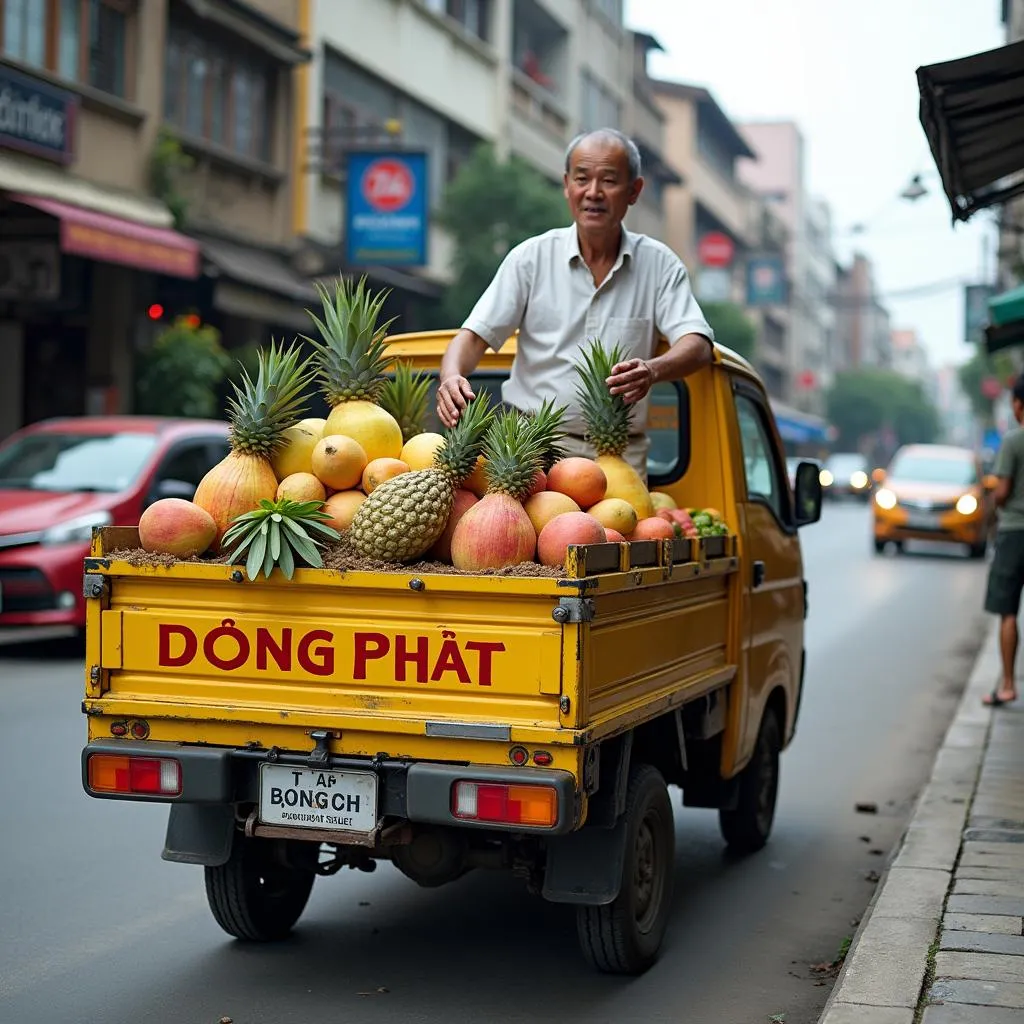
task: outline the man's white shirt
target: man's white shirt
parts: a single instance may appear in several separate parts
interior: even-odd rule
[[[597,336],[607,348],[619,345],[623,359],[653,357],[659,333],[672,344],[688,333],[698,333],[714,341],[713,333],[692,293],[688,272],[679,257],[661,241],[623,229],[619,254],[607,278],[597,287],[579,249],[575,224],[528,239],[507,253],[493,280],[463,324],[497,352],[518,328],[517,349],[509,379],[503,384],[502,400],[525,411],[535,411],[546,398],[568,407],[565,426],[570,433],[585,434],[576,396],[577,376],[574,369],[588,340]],[[636,435],[646,431],[648,404],[646,399],[636,404],[631,429]]]

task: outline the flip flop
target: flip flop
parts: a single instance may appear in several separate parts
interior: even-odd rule
[[[987,706],[994,707],[999,707],[1005,704],[1012,703],[1017,700],[1017,694],[1009,698],[1001,698],[999,695],[999,689],[997,685],[990,694],[982,698],[982,703]]]

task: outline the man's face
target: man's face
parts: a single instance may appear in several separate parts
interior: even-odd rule
[[[599,231],[617,228],[624,218],[629,207],[635,203],[643,186],[643,178],[630,181],[627,154],[618,142],[597,137],[583,140],[571,154],[569,171],[564,177],[564,192],[575,222],[584,231]]]
[[[1012,400],[1012,409],[1014,417],[1019,424],[1024,422],[1024,403],[1015,397]]]

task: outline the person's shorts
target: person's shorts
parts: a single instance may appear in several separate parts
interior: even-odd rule
[[[997,532],[989,574],[984,608],[987,612],[999,615],[1018,615],[1024,583],[1024,529]]]

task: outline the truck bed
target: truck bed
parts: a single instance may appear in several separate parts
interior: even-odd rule
[[[737,564],[734,537],[610,544],[574,549],[564,576],[559,578],[299,569],[290,582],[279,575],[251,583],[236,566],[194,560],[166,566],[137,566],[110,554],[139,546],[135,529],[109,528],[97,531],[84,579],[88,605],[86,701],[90,740],[121,736],[260,749],[309,750],[311,731],[328,730],[335,754],[435,759],[440,737],[455,742],[465,760],[507,761],[507,744],[549,745],[562,749],[566,768],[575,770],[575,748],[626,729],[730,681],[736,672],[729,642]]]

